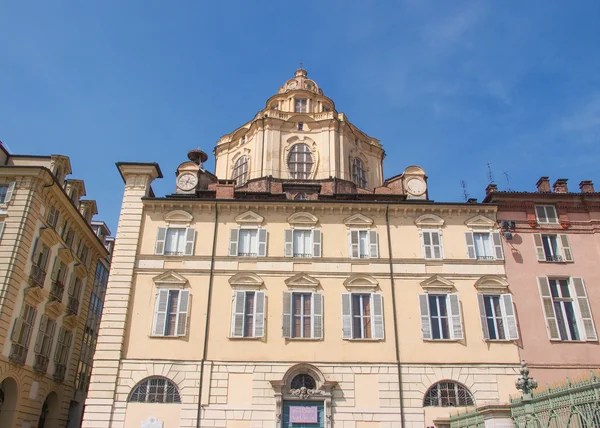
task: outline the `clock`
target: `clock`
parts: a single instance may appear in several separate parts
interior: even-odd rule
[[[425,182],[420,179],[414,178],[412,178],[407,181],[406,186],[406,190],[412,195],[418,196],[422,195],[425,191],[426,190],[426,186]]]
[[[187,191],[191,190],[197,185],[198,181],[197,176],[193,173],[183,173],[178,177],[177,182],[177,187],[182,190]]]

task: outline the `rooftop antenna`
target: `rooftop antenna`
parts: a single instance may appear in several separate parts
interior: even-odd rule
[[[488,177],[489,183],[487,184],[492,184],[494,182],[493,177],[491,166],[491,163],[487,162]]]
[[[467,191],[467,186],[465,181],[463,179],[461,182],[461,186],[463,190],[463,193],[465,202],[468,201],[469,197],[469,193]]]
[[[505,177],[506,178],[508,191],[510,191],[511,190],[510,185],[510,178],[509,174],[505,171],[504,170],[503,174]]]

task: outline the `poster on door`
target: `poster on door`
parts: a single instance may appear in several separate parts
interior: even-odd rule
[[[291,423],[305,424],[309,424],[318,423],[318,406],[290,406],[289,410],[290,418]]]

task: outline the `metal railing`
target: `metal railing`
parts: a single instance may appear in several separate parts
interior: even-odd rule
[[[549,262],[564,262],[564,260],[562,256],[560,255],[546,255],[546,261]]]
[[[36,354],[35,357],[35,362],[33,367],[34,371],[38,372],[39,373],[46,373],[48,368],[49,358],[45,356],[40,354]]]
[[[66,366],[62,364],[55,364],[55,370],[53,376],[54,380],[58,382],[62,382],[65,378],[66,372]]]
[[[38,287],[43,288],[46,274],[46,271],[34,264],[35,265],[32,265],[30,274],[29,279],[29,284],[34,287]]]
[[[257,253],[238,253],[238,256],[245,257],[257,257]]]
[[[482,256],[478,255],[477,258],[477,260],[494,260],[497,259],[493,256]]]
[[[11,347],[10,353],[9,356],[9,360],[18,364],[24,364],[27,356],[28,348],[16,343],[13,343]]]
[[[312,253],[294,253],[293,256],[296,257],[303,258],[307,258],[312,257]]]
[[[164,255],[173,256],[180,256],[184,255],[184,252],[180,251],[166,251],[165,250]]]
[[[67,311],[68,313],[73,315],[77,315],[79,306],[79,300],[73,297],[74,296],[69,296],[67,306]]]
[[[59,281],[54,281],[52,284],[50,292],[50,300],[53,301],[62,302],[62,298],[64,294],[64,285]]]

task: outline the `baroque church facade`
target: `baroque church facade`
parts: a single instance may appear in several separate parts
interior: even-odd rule
[[[158,163],[118,163],[124,182],[123,203],[84,419],[83,427],[227,427],[270,428],[307,427],[380,428],[429,426],[460,408],[508,402],[519,369],[519,330],[504,265],[503,235],[498,230],[496,205],[474,203],[438,203],[428,198],[427,176],[419,166],[409,166],[398,176],[384,178],[382,164],[385,155],[382,145],[347,119],[302,68],[297,71],[249,122],[221,138],[215,146],[215,173],[205,170],[206,153],[193,149],[178,168],[174,194],[155,196],[151,182],[163,176]]]

